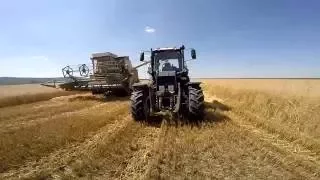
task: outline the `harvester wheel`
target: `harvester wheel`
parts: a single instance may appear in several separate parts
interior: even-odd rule
[[[201,89],[196,89],[191,87],[190,89],[189,87],[189,104],[189,115],[188,115],[190,119],[195,120],[202,120],[204,117],[204,97],[203,93]]]
[[[131,111],[133,119],[136,121],[146,120],[149,115],[149,107],[148,102],[146,97],[144,96],[143,91],[133,91],[131,95]]]

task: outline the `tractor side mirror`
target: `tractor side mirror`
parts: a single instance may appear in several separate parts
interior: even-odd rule
[[[144,61],[144,53],[143,51],[140,55],[140,61]]]
[[[194,49],[191,50],[191,55],[192,59],[196,59],[196,50]]]

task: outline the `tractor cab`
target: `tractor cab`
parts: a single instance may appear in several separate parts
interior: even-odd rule
[[[156,72],[171,71],[181,71],[184,67],[184,63],[183,54],[179,51],[174,49],[166,50],[160,50],[162,49],[153,51],[154,61],[154,67]]]

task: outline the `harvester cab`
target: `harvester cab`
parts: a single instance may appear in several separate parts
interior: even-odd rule
[[[151,78],[149,83],[137,83],[133,85],[133,91],[131,97],[132,104],[131,105],[131,109],[132,115],[135,120],[145,120],[151,115],[159,112],[168,111],[180,117],[184,117],[186,116],[190,119],[199,119],[203,118],[204,112],[204,97],[200,86],[200,82],[191,82],[188,74],[189,70],[186,66],[185,53],[185,47],[181,46],[180,48],[159,48],[151,51],[150,67],[148,73],[150,74]],[[192,59],[196,59],[196,51],[191,48],[191,55]],[[140,60],[144,62],[144,51],[140,56]]]

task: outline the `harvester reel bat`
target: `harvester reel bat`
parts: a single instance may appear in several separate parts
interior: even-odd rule
[[[64,78],[65,77],[69,77],[73,76],[73,69],[69,66],[64,67],[62,70]]]
[[[82,64],[79,68],[80,75],[84,77],[87,77],[89,74],[89,69],[87,65],[86,64]]]

